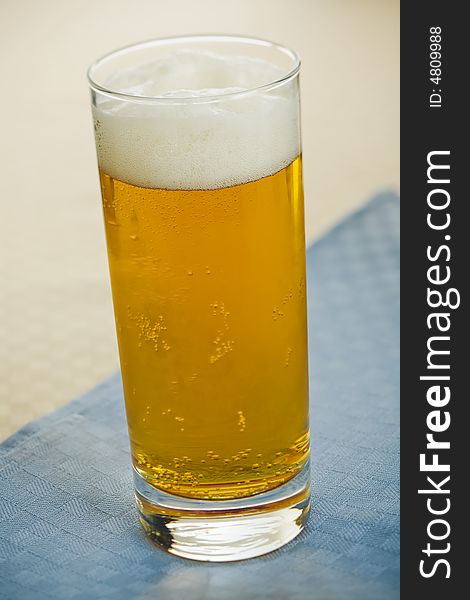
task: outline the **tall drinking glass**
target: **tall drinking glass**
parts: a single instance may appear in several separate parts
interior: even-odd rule
[[[299,112],[299,58],[291,50],[263,40],[225,36],[192,36],[143,42],[108,54],[90,66],[89,77],[116,324],[134,472],[137,506],[144,529],[160,546],[177,555],[204,561],[226,561],[257,556],[282,546],[301,532],[309,510],[309,427],[304,220]]]

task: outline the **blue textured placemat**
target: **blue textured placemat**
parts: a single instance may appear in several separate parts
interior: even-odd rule
[[[199,564],[165,554],[145,539],[134,511],[130,462],[120,380],[117,375],[79,399],[52,414],[23,428],[0,446],[0,598],[11,600],[101,599],[224,600],[386,600],[398,597],[399,557],[399,497],[398,350],[399,320],[398,291],[398,199],[391,193],[379,195],[364,208],[347,219],[308,250],[310,352],[313,458],[313,510],[306,530],[287,546],[265,557],[232,564]]]

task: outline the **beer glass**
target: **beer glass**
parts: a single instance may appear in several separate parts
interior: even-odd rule
[[[88,74],[90,87],[117,335],[134,473],[136,501],[142,525],[153,541],[173,554],[202,561],[227,561],[257,556],[282,546],[301,532],[309,511],[309,461],[308,376],[304,221],[299,106],[299,59],[292,50],[264,40],[227,36],[188,36],[144,42],[112,52],[91,65]]]

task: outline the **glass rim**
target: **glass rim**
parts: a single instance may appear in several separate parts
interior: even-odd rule
[[[154,38],[120,47],[101,56],[92,63],[87,70],[87,79],[91,89],[109,96],[131,101],[142,101],[154,103],[179,104],[215,102],[247,95],[261,91],[268,91],[288,82],[299,74],[301,63],[299,55],[289,47],[269,40],[249,36],[226,34],[196,34],[194,35],[182,35]],[[233,92],[203,96],[176,97],[160,96],[147,96],[114,90],[98,83],[94,78],[94,73],[102,64],[113,57],[126,54],[141,48],[169,45],[177,41],[188,42],[227,42],[249,44],[276,50],[291,59],[293,66],[281,76],[264,84]]]

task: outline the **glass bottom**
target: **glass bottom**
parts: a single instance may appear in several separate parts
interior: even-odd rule
[[[299,474],[283,485],[273,490],[247,498],[219,501],[194,500],[175,496],[158,490],[150,485],[134,470],[134,476],[136,500],[141,522],[147,535],[161,548],[172,554],[192,560],[218,562],[234,561],[259,556],[278,549],[296,537],[304,528],[310,508],[310,468],[308,462]]]

